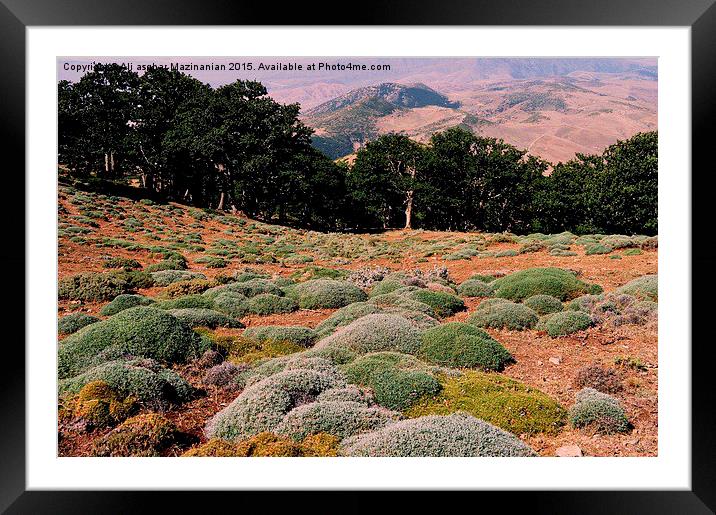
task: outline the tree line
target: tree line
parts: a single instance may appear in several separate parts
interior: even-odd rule
[[[220,210],[237,210],[259,220],[320,230],[403,228],[529,232],[592,232],[656,234],[657,228],[657,132],[641,133],[607,148],[601,155],[576,155],[573,160],[553,165],[500,140],[480,136],[458,127],[435,133],[425,145],[398,134],[386,134],[360,148],[352,163],[332,161],[311,145],[313,130],[299,120],[299,104],[280,104],[268,96],[266,88],[258,82],[239,80],[215,89],[181,72],[153,66],[141,76],[117,64],[97,65],[77,82],[58,82],[58,161],[76,175],[118,182],[137,177],[148,196]]]

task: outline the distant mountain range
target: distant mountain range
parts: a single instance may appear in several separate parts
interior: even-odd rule
[[[432,65],[413,65],[403,80],[377,83],[352,89],[303,110],[302,120],[315,129],[314,145],[334,159],[350,155],[367,142],[383,134],[391,132],[403,133],[419,141],[427,141],[433,133],[454,126],[460,126],[479,134],[499,138],[551,162],[566,161],[578,153],[595,153],[620,139],[625,139],[638,132],[657,129],[657,73],[653,60],[593,59],[476,59],[467,66],[457,67],[446,59]],[[321,82],[320,90],[334,93],[340,87],[328,88]]]

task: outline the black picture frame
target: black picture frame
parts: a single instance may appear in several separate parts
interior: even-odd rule
[[[712,400],[711,342],[706,329],[712,304],[706,296],[713,290],[716,241],[707,237],[713,215],[709,177],[713,167],[712,146],[708,140],[716,109],[716,0],[546,0],[530,2],[515,0],[439,1],[409,0],[362,4],[344,15],[337,15],[338,3],[319,1],[283,5],[223,0],[115,0],[101,3],[93,0],[0,0],[0,132],[4,148],[4,190],[13,193],[3,200],[5,242],[0,253],[2,271],[25,269],[25,225],[17,223],[18,214],[25,211],[24,175],[16,172],[25,169],[24,141],[25,131],[25,29],[29,26],[134,25],[404,25],[691,26],[692,120],[692,277],[698,277],[698,288],[692,289],[692,342],[668,342],[686,348],[691,344],[692,362],[692,487],[691,491],[471,492],[451,497],[450,502],[466,501],[475,506],[487,507],[492,500],[504,509],[544,513],[713,513],[716,507],[716,445],[713,437],[716,417]],[[306,500],[309,493],[117,492],[25,491],[25,354],[18,342],[25,337],[23,328],[14,339],[6,326],[3,367],[0,379],[0,510],[15,513],[123,513],[155,511],[157,502],[163,513],[196,511],[228,502],[243,510],[256,501],[276,509],[283,503],[294,506]],[[375,503],[364,500],[365,493],[349,492],[340,500],[341,511],[365,511],[399,506],[403,511],[426,503],[425,491]],[[23,274],[11,273],[3,280],[9,292],[25,291]],[[321,505],[328,507],[335,493],[321,493]],[[13,309],[26,309],[16,296]],[[666,173],[681,173],[689,180],[686,171],[670,170]]]

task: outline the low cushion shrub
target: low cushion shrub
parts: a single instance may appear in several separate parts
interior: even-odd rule
[[[217,327],[240,328],[246,327],[241,322],[215,310],[203,308],[181,308],[179,309],[173,309],[169,311],[175,317],[186,324],[191,327],[207,327],[213,329]]]
[[[338,328],[345,326],[363,316],[382,312],[381,308],[374,304],[366,302],[355,302],[337,310],[329,317],[323,321],[316,327],[316,331],[321,337],[329,335]]]
[[[468,317],[467,322],[479,327],[487,327],[499,329],[521,330],[534,327],[539,319],[537,313],[533,310],[525,305],[511,302],[506,302],[487,306],[481,305]]]
[[[458,285],[457,292],[460,296],[467,297],[490,297],[493,293],[495,288],[492,283],[480,281],[480,280],[469,279]]]
[[[200,279],[192,279],[185,281],[181,281],[170,284],[162,293],[162,296],[171,299],[184,296],[200,294],[211,286],[212,284],[209,280],[198,278]]]
[[[135,398],[121,396],[106,383],[102,381],[94,381],[85,385],[80,391],[74,405],[74,416],[82,419],[94,427],[101,428],[113,426],[127,419],[135,409]]]
[[[594,323],[591,316],[581,311],[566,310],[566,311],[550,314],[543,317],[537,326],[537,330],[542,330],[547,332],[549,336],[553,337],[568,335],[591,327]]]
[[[593,243],[585,245],[585,255],[594,255],[607,254],[615,250],[611,246],[605,245],[601,243]]]
[[[505,365],[513,361],[511,354],[499,343],[483,330],[469,324],[458,322],[448,322],[426,330],[421,337],[422,342],[419,354],[429,362],[450,367],[457,367],[478,368],[488,370],[503,370]]]
[[[650,275],[646,275],[635,279],[618,288],[616,293],[622,293],[634,296],[642,300],[646,300],[656,302],[658,301],[658,275],[654,274]]]
[[[211,309],[214,305],[214,301],[200,294],[191,294],[178,297],[168,300],[164,300],[157,303],[153,306],[159,309],[170,310],[180,309],[197,308]]]
[[[159,456],[176,442],[178,431],[175,425],[164,417],[155,413],[146,413],[126,420],[119,426],[106,435],[96,440],[93,446],[92,455],[110,457],[142,457]]]
[[[293,299],[280,296],[268,293],[263,293],[249,298],[245,303],[247,312],[259,315],[267,315],[283,313],[288,313],[298,310],[298,303]]]
[[[399,457],[479,457],[536,456],[535,452],[516,437],[486,422],[463,413],[457,413],[447,416],[429,416],[395,422],[375,431],[345,439],[341,445],[341,452],[348,456]]]
[[[404,294],[407,298],[421,302],[428,305],[433,308],[437,316],[442,318],[451,316],[456,313],[467,309],[463,300],[456,296],[448,293],[433,291],[425,289],[418,289]]]
[[[113,269],[125,269],[129,270],[136,269],[141,269],[142,267],[141,263],[135,259],[120,257],[113,257],[103,262],[103,267]]]
[[[152,307],[138,306],[123,311],[106,320],[90,325],[65,338],[60,344],[58,352],[58,372],[61,379],[76,375],[92,366],[127,355],[152,358],[168,363],[183,362],[200,356],[205,349],[206,343],[187,326],[169,313]]]
[[[497,279],[492,283],[496,286],[495,296],[509,299],[515,301],[521,301],[534,295],[541,294],[551,295],[562,301],[567,301],[586,293],[601,293],[601,288],[597,285],[590,285],[580,280],[571,272],[557,268],[532,268],[519,271]]]
[[[318,349],[330,347],[348,349],[360,354],[372,352],[393,350],[409,354],[417,352],[420,347],[420,332],[413,324],[403,317],[391,314],[371,314],[360,318],[320,341],[315,345]]]
[[[101,320],[100,318],[81,312],[76,312],[64,316],[58,319],[58,332],[64,335],[71,334],[88,325],[92,324]]]
[[[283,296],[283,291],[270,280],[263,278],[254,278],[230,284],[223,287],[222,291],[226,292],[226,291],[239,293],[247,297],[252,297],[263,294],[271,294],[277,296]]]
[[[555,433],[559,431],[566,421],[567,413],[558,402],[539,390],[499,374],[470,371],[464,371],[460,376],[442,378],[442,389],[439,393],[426,396],[404,413],[411,418],[429,415],[446,415],[460,411],[468,413],[479,419],[484,420],[514,434]]]
[[[187,271],[185,270],[172,269],[168,270],[150,272],[156,286],[164,287],[177,282],[195,279],[206,279],[205,275],[200,273]]]
[[[338,438],[334,436],[323,433],[308,436],[300,443],[286,437],[282,437],[269,432],[264,432],[240,442],[233,442],[216,438],[209,441],[184,453],[183,457],[328,457],[337,455]]]
[[[328,279],[317,279],[311,280],[291,286],[286,289],[286,294],[297,301],[301,309],[325,309],[340,308],[355,302],[361,302],[367,300],[367,295],[361,289],[350,283]]]
[[[617,393],[623,389],[623,385],[621,379],[621,374],[613,369],[594,364],[583,367],[578,370],[573,383],[577,388],[591,388],[604,393]]]
[[[247,312],[246,302],[247,298],[242,294],[235,292],[222,292],[213,299],[213,308],[228,315],[238,318],[243,317]]]
[[[570,419],[574,428],[592,427],[597,433],[606,434],[629,432],[630,425],[623,409],[616,398],[591,388],[585,388],[576,394],[576,401],[570,412]]]
[[[145,296],[133,294],[120,294],[100,310],[100,314],[104,316],[111,316],[131,307],[153,304],[154,300]]]
[[[111,300],[120,294],[132,291],[132,287],[125,276],[123,277],[116,273],[112,272],[108,273],[82,273],[69,277],[61,279],[58,284],[58,297],[62,300],[76,300],[88,302]]]
[[[551,313],[558,312],[563,310],[563,306],[560,300],[549,295],[539,294],[527,298],[523,302],[524,305],[532,309],[539,315],[543,315]]]

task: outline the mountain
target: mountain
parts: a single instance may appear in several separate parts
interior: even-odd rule
[[[379,120],[391,115],[397,115],[415,109],[430,107],[449,109],[457,109],[460,102],[450,102],[448,98],[429,87],[420,83],[405,85],[394,83],[383,83],[357,89],[321,104],[307,111],[303,117],[305,122],[316,129],[313,142],[315,146],[331,157],[337,158],[351,153],[366,142],[378,136],[379,132],[377,125]]]
[[[657,130],[657,85],[655,68],[639,61],[609,60],[484,59],[450,74],[439,68],[423,69],[424,74],[407,74],[405,78],[422,81],[410,83],[386,82],[354,89],[313,107],[302,114],[303,121],[315,129],[314,145],[334,159],[351,154],[367,142],[385,133],[398,132],[425,143],[434,132],[458,125],[481,135],[499,138],[551,162],[566,161],[578,153],[596,153],[620,139],[625,139],[640,131]]]

